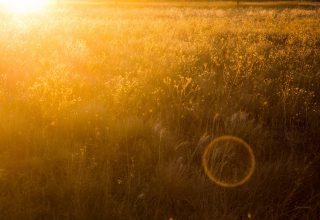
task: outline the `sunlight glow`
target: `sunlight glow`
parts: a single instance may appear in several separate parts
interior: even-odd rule
[[[9,10],[15,13],[23,13],[23,14],[27,13],[31,13],[38,12],[44,9],[48,4],[49,0],[0,0],[0,5],[4,6],[5,7]]]

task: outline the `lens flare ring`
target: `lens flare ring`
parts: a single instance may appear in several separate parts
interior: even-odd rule
[[[210,178],[209,179],[218,185],[224,187],[231,188],[236,187],[242,185],[248,181],[254,173],[256,164],[254,153],[250,145],[240,138],[233,136],[222,136],[213,140],[205,149],[202,156],[202,165],[206,175]],[[245,176],[240,180],[236,182],[232,183],[227,182],[220,179],[209,169],[209,163],[210,151],[214,148],[216,144],[220,142],[224,142],[225,141],[230,141],[235,142],[243,146],[248,153],[250,158],[249,159],[249,164],[250,162],[249,168]]]

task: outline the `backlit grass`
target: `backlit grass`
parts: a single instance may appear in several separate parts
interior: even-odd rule
[[[23,16],[11,15],[5,12],[0,13],[0,219],[171,219],[244,219],[249,217],[255,219],[316,219],[319,215],[320,204],[319,200],[320,100],[320,25],[318,8],[264,8],[240,7],[236,8],[132,6],[77,7],[66,6],[35,15]],[[251,146],[256,158],[256,169],[250,180],[237,188],[224,188],[214,184],[206,176],[201,165],[201,157],[205,147],[215,138],[223,135],[231,135],[241,138]]]

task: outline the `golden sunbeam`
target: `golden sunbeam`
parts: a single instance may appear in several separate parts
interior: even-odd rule
[[[48,5],[49,1],[49,0],[6,0],[0,0],[0,5],[4,6],[5,8],[11,12],[20,14],[33,13],[38,12],[42,10]]]

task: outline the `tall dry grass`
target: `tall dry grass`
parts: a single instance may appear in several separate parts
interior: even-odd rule
[[[15,17],[2,13],[0,23],[0,219],[12,220],[61,219],[243,219],[316,219],[319,215],[319,175],[320,57],[320,36],[319,9],[275,9],[235,8],[231,9],[195,8],[122,7],[104,8],[90,8],[52,10],[44,15]],[[232,189],[227,189],[214,185],[205,175],[201,166],[202,149],[214,138],[225,134],[241,137],[252,146],[257,162],[256,172],[245,185]]]

